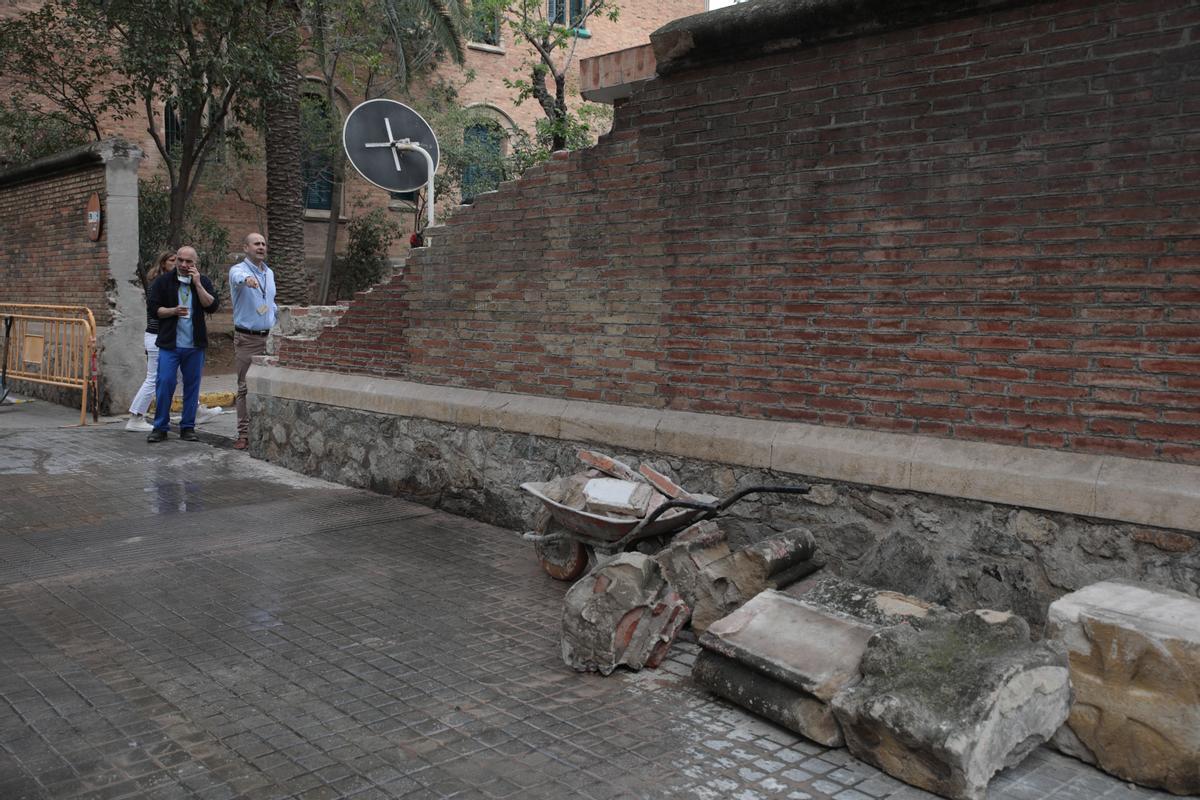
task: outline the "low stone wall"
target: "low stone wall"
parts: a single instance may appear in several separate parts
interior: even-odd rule
[[[924,493],[877,488],[852,482],[823,480],[789,472],[654,454],[623,447],[605,451],[632,464],[644,460],[676,477],[688,489],[724,496],[743,486],[810,481],[816,488],[807,499],[749,498],[733,508],[725,523],[736,545],[799,525],[810,528],[817,537],[820,553],[837,573],[878,587],[907,593],[957,609],[981,607],[1016,611],[1041,630],[1049,603],[1063,594],[1111,577],[1133,579],[1197,595],[1200,590],[1200,542],[1191,534],[1160,528]],[[304,473],[340,483],[398,496],[516,530],[528,528],[538,503],[518,489],[520,483],[578,471],[577,448],[606,448],[595,443],[320,404],[255,392],[252,379],[250,401],[253,418],[251,449],[255,455]]]

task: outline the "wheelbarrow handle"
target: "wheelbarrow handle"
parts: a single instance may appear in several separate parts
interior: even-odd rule
[[[708,512],[699,519],[703,520],[710,519],[750,494],[765,493],[790,494],[807,494],[811,488],[806,484],[798,484],[789,486],[778,486],[764,485],[748,487],[737,492],[723,500],[707,503],[693,500],[679,499],[674,499],[660,505],[636,527],[639,531],[651,523],[667,511],[673,508],[686,508]]]

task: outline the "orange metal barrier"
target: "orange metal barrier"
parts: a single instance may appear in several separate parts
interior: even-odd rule
[[[6,386],[8,381],[20,380],[70,388],[79,388],[82,392],[80,425],[86,425],[86,412],[91,399],[94,419],[98,418],[98,373],[96,351],[96,326],[92,312],[87,307],[0,303],[0,319],[4,332],[2,369]]]

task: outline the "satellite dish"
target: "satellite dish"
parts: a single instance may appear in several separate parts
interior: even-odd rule
[[[346,118],[343,130],[344,149],[351,164],[369,182],[390,192],[407,192],[419,189],[430,183],[431,173],[436,171],[439,160],[439,149],[436,137],[430,125],[414,110],[399,102],[386,99],[367,100],[354,108]]]

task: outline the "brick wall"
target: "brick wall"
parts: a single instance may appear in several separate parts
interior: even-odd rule
[[[1200,39],[1200,7],[1186,0],[1135,3],[1045,3],[682,72],[652,82],[619,108],[615,130],[598,147],[556,160],[460,212],[426,249],[413,253],[404,274],[357,299],[340,323],[314,342],[283,345],[283,365],[598,401],[1200,463]]]
[[[5,278],[0,284],[0,302],[66,305],[83,305],[90,308],[99,327],[109,325],[112,313],[108,291],[110,275],[105,224],[98,241],[92,242],[88,236],[85,212],[87,201],[93,192],[99,192],[103,213],[107,211],[105,167],[102,162],[45,177],[0,186],[0,268]]]

